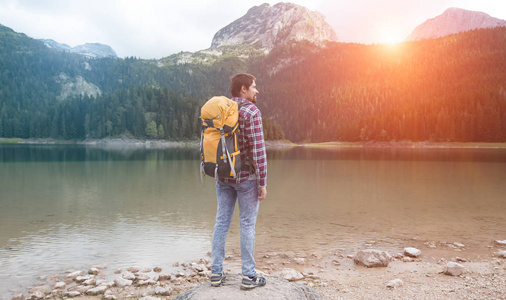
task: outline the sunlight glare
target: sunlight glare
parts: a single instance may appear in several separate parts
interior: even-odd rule
[[[402,33],[397,26],[383,26],[385,27],[381,27],[376,31],[377,41],[378,43],[383,44],[395,44],[403,42],[405,38]]]

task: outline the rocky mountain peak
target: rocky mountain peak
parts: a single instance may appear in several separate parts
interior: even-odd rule
[[[46,47],[57,50],[66,52],[70,52],[80,54],[88,57],[95,58],[117,58],[117,54],[115,52],[110,46],[98,43],[85,43],[87,44],[77,46],[72,48],[66,44],[62,44],[55,41],[51,39],[43,39],[39,40],[42,41]]]
[[[491,28],[495,27],[506,26],[506,21],[501,19],[495,18],[483,12],[471,11],[458,8],[448,8],[444,13],[434,18],[428,20],[416,27],[413,31],[407,38],[407,40],[417,40],[441,37],[447,35],[479,28]]]
[[[46,47],[62,51],[69,51],[73,48],[66,44],[62,44],[55,41],[51,39],[43,39],[39,40],[42,41]]]
[[[85,43],[87,44],[77,46],[71,49],[70,52],[81,54],[89,57],[96,58],[104,58],[106,57],[117,58],[117,54],[115,52],[110,46],[98,43]]]
[[[284,44],[291,41],[296,41],[307,40],[318,45],[326,41],[337,41],[337,37],[334,30],[326,21],[324,15],[318,12],[311,11],[304,7],[290,3],[279,3],[272,6],[266,3],[259,6],[252,7],[245,15],[218,31],[213,38],[211,48],[216,48],[222,46],[245,45],[243,44],[251,45],[258,49],[270,50],[276,46]]]

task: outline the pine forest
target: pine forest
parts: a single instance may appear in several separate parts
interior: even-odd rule
[[[500,142],[506,142],[506,28],[480,29],[441,38],[396,44],[373,45],[329,43],[323,49],[304,42],[277,47],[267,55],[251,55],[247,58],[224,54],[212,63],[166,63],[162,60],[145,60],[132,57],[121,59],[95,59],[47,48],[43,43],[0,26],[0,137],[33,138],[48,138],[78,140],[124,136],[143,139],[196,140],[200,135],[200,108],[205,101],[215,95],[229,96],[229,77],[238,72],[247,72],[256,76],[260,93],[258,105],[263,114],[265,137],[271,140],[286,139],[296,142],[364,141]],[[67,91],[70,82],[95,88],[93,93],[78,94]]]

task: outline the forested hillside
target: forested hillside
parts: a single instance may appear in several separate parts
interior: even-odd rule
[[[372,140],[380,141],[401,140],[426,141],[497,142],[506,142],[506,28],[476,30],[438,39],[392,45],[369,45],[334,43],[316,54],[305,52],[306,58],[303,62],[283,70],[272,77],[261,80],[264,87],[263,98],[267,98],[264,110],[281,123],[289,139],[296,141],[331,141],[336,140],[349,141]]]
[[[255,75],[260,93],[258,104],[263,112],[266,136],[270,139],[286,138],[295,141],[364,141],[369,140],[460,141],[506,142],[506,28],[476,30],[439,39],[391,45],[369,45],[333,43],[321,49],[306,43],[278,47],[266,56],[239,57],[231,54],[213,58],[212,63],[166,63],[176,59],[146,60],[133,58],[119,59],[94,59],[50,49],[39,42],[0,25],[0,137],[80,139],[125,136],[137,138],[184,139],[197,139],[199,135],[199,108],[206,100],[215,95],[229,96],[229,77],[237,72],[249,72]]]

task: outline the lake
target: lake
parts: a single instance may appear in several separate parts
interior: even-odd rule
[[[36,276],[59,274],[68,269],[86,269],[94,265],[107,265],[109,270],[133,266],[144,267],[160,266],[168,273],[173,263],[205,258],[210,250],[216,204],[213,178],[206,177],[200,182],[198,151],[191,148],[154,149],[128,146],[102,147],[87,145],[0,145],[0,292],[0,298],[9,296],[36,282]],[[506,240],[506,149],[394,148],[331,147],[323,148],[295,147],[289,150],[268,150],[268,197],[261,203],[257,226],[257,256],[271,252],[286,253],[308,253],[340,249],[349,252],[371,245],[397,253],[413,239],[466,244],[467,255],[488,253],[493,240]],[[228,238],[228,249],[239,253],[239,227],[236,213]]]

